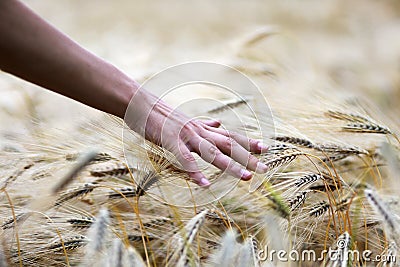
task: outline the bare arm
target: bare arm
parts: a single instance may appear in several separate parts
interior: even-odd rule
[[[39,17],[19,1],[3,0],[0,3],[0,31],[1,35],[0,42],[0,68],[5,71],[31,82],[93,107],[118,116],[123,117],[127,105],[138,85],[114,66],[95,56],[83,48]]]
[[[145,127],[147,139],[164,147],[174,153],[191,178],[199,185],[206,186],[210,183],[199,170],[191,152],[197,153],[205,160],[237,177],[247,180],[251,178],[251,173],[245,170],[244,166],[251,170],[266,171],[268,168],[247,151],[260,152],[265,148],[257,141],[248,139],[242,136],[234,135],[217,128],[219,124],[215,122],[202,122],[188,119],[185,115],[173,110],[165,103],[158,100],[155,96],[144,90],[132,79],[115,67],[84,49],[65,35],[46,22],[19,1],[13,0],[1,0],[0,5],[0,68],[5,71],[38,85],[98,109],[123,118],[131,99],[135,94],[142,101],[130,111],[137,115],[137,123],[128,125],[134,130],[140,132],[141,128]],[[149,115],[144,122],[142,114]],[[166,132],[168,136],[161,136],[162,132]]]

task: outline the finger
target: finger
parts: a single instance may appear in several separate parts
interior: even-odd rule
[[[210,183],[206,177],[200,172],[197,165],[196,160],[185,144],[181,143],[180,143],[178,147],[179,147],[179,151],[172,151],[175,155],[178,161],[182,166],[183,170],[187,172],[189,176],[194,182],[200,186],[206,187],[210,185]]]
[[[261,163],[255,156],[251,154],[242,146],[235,140],[233,138],[229,137],[209,131],[207,131],[206,134],[208,136],[202,136],[202,137],[212,141],[218,147],[220,151],[229,156],[237,162],[244,166],[245,166],[249,169],[258,173],[263,173],[267,172],[268,168],[265,164]]]
[[[202,121],[205,125],[215,128],[216,128],[220,127],[221,123],[219,120],[215,120],[211,119],[211,120]]]
[[[201,158],[217,167],[218,168],[225,171],[234,176],[243,180],[248,180],[252,178],[252,173],[243,168],[240,164],[237,163],[229,157],[225,155],[214,145],[205,139],[199,137],[194,139],[191,145],[194,149],[201,157]]]
[[[233,139],[244,148],[249,151],[251,152],[258,153],[264,153],[268,151],[268,146],[264,145],[260,141],[248,138],[246,136],[223,129],[219,128],[216,128],[205,126],[206,129],[213,132],[229,137]]]

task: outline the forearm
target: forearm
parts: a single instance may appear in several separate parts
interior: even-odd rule
[[[112,65],[97,57],[83,48],[50,25],[18,1],[10,0],[2,0],[0,4],[0,69],[20,77],[24,79],[93,107],[118,116],[123,117],[129,101],[138,88],[138,84]]]
[[[138,84],[112,65],[90,53],[40,18],[21,3],[15,0],[0,0],[0,69],[8,72],[24,79],[93,107],[124,118],[126,111],[128,115],[125,121],[131,128],[151,141],[162,146],[174,154],[182,167],[197,184],[208,187],[210,183],[200,171],[191,152],[199,154],[204,160],[237,177],[247,181],[253,175],[242,167],[246,166],[253,171],[264,172],[269,169],[248,151],[259,153],[267,148],[259,142],[237,134],[233,136],[226,130],[218,129],[219,123],[214,122],[208,123],[193,120],[159,100],[158,98],[144,90],[139,90]]]

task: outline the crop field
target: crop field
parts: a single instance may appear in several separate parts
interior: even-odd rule
[[[395,0],[377,1],[315,1],[128,1],[28,0],[27,5],[90,51],[111,62],[142,83],[171,66],[187,62],[213,62],[236,69],[255,84],[262,97],[245,90],[238,96],[229,95],[206,84],[192,84],[178,94],[167,97],[169,104],[182,107],[189,116],[220,119],[224,128],[243,133],[269,145],[268,151],[255,155],[269,167],[267,174],[254,174],[252,181],[240,181],[198,159],[199,164],[212,184],[209,188],[200,188],[189,180],[187,174],[175,166],[173,157],[128,129],[122,120],[50,92],[4,73],[0,74],[0,266],[292,266],[397,266],[400,241],[399,175],[400,167],[400,2]]]

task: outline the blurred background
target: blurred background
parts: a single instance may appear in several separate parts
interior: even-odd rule
[[[232,65],[242,70],[251,77],[269,98],[289,96],[286,103],[290,105],[290,96],[305,94],[315,90],[332,97],[337,92],[347,92],[369,100],[379,107],[383,113],[398,123],[400,100],[400,0],[365,1],[355,0],[321,1],[317,0],[295,1],[217,1],[213,0],[197,1],[142,1],[120,0],[114,1],[94,0],[25,0],[27,5],[51,23],[90,51],[111,62],[139,81],[169,66],[189,61],[210,61]],[[98,112],[82,105],[22,81],[5,73],[0,73],[0,129],[5,135],[23,131],[34,121],[61,127],[83,115],[87,117]]]

